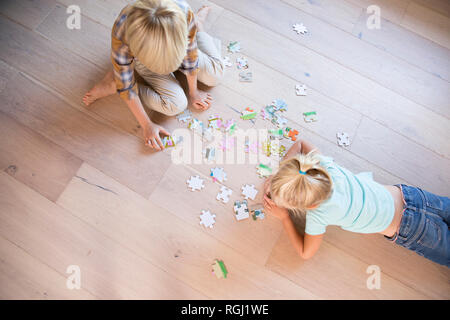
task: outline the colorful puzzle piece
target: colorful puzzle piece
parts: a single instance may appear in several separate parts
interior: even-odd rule
[[[204,180],[199,177],[198,175],[194,176],[191,176],[189,180],[187,180],[188,186],[191,190],[191,191],[202,190],[200,189],[204,188]]]
[[[265,178],[269,177],[272,173],[272,169],[268,166],[263,164],[259,164],[256,168],[257,168],[257,172],[260,178]]]
[[[291,141],[295,141],[297,140],[297,136],[299,133],[298,131],[289,127],[286,127],[284,131],[284,137],[291,140]]]
[[[191,119],[192,115],[191,111],[189,109],[185,109],[183,112],[178,115],[177,116],[178,121],[186,123],[187,121]]]
[[[241,47],[239,42],[237,41],[232,41],[228,44],[227,48],[230,53],[235,53],[240,52]]]
[[[231,197],[232,191],[232,190],[224,186],[222,186],[219,193],[217,194],[216,199],[223,202],[223,203],[227,203],[229,200],[230,195]]]
[[[247,204],[247,200],[243,200],[242,202],[240,201],[235,201],[234,206],[234,208],[235,216],[238,221],[243,220],[249,218],[249,212]]]
[[[211,172],[210,175],[213,179],[214,183],[216,181],[222,182],[227,180],[226,175],[223,168],[217,167],[213,168],[211,168]]]
[[[237,68],[240,69],[247,69],[248,67],[248,62],[246,58],[245,57],[241,57],[236,59]]]
[[[316,112],[314,111],[310,111],[312,112],[305,112],[303,113],[304,121],[308,123],[310,122],[314,122],[318,121],[318,117]]]
[[[249,120],[253,119],[257,116],[257,112],[251,107],[246,107],[244,111],[241,112],[241,119],[245,120]]]
[[[213,226],[215,223],[215,219],[216,215],[215,214],[211,214],[211,212],[209,211],[202,210],[202,214],[200,216],[200,225],[204,225],[206,227],[213,228]]]
[[[215,259],[214,263],[212,265],[212,271],[218,279],[227,278],[227,276],[228,272],[224,263],[222,260]]]

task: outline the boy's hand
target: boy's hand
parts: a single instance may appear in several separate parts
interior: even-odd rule
[[[164,148],[163,144],[161,140],[160,135],[161,134],[169,136],[170,134],[168,131],[161,126],[154,124],[149,124],[143,128],[143,133],[145,144],[151,148],[153,148],[157,150],[163,150]]]
[[[276,206],[276,205],[272,200],[267,197],[267,195],[264,195],[264,210],[282,221],[289,218],[289,213],[287,209]]]
[[[213,100],[212,96],[208,93],[197,89],[195,92],[189,94],[189,104],[195,108],[195,109],[203,111],[208,109],[211,105]]]

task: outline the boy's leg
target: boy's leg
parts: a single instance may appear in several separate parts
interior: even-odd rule
[[[204,84],[208,86],[214,86],[218,85],[224,74],[225,67],[222,60],[221,53],[221,41],[218,39],[211,36],[207,33],[203,31],[199,31],[197,35],[198,55],[199,63],[198,80]]]
[[[89,105],[98,99],[111,95],[116,93],[116,85],[114,79],[113,72],[111,69],[104,77],[104,78],[91,88],[84,96],[82,100],[87,107]]]
[[[450,231],[447,223],[438,211],[443,211],[444,206],[441,206],[441,202],[437,202],[431,201],[432,196],[436,196],[414,187],[402,185],[402,189],[406,204],[397,238],[396,243],[416,253],[442,265],[450,266]]]
[[[136,59],[135,70],[144,81],[140,81],[138,86],[140,99],[144,106],[148,108],[169,116],[176,115],[182,112],[187,108],[188,102],[184,91],[173,74],[165,75],[161,75],[154,73],[149,70]]]

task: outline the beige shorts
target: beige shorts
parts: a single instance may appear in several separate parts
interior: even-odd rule
[[[169,116],[175,115],[180,113],[187,108],[188,102],[183,89],[178,81],[172,73],[168,75],[162,75],[154,73],[149,70],[137,60],[134,69],[142,79],[138,86],[139,88],[139,94],[142,104],[149,109],[162,113]],[[216,86],[223,77],[225,68],[221,58],[221,41],[211,36],[205,32],[197,32],[198,58],[198,81],[208,86]]]

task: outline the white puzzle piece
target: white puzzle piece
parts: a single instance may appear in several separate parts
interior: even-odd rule
[[[250,71],[241,71],[239,74],[239,81],[242,82],[252,82],[252,72]]]
[[[304,23],[298,24],[300,23],[297,23],[293,25],[293,28],[296,33],[297,31],[297,34],[304,34],[308,32],[307,28],[302,24]]]
[[[215,223],[215,219],[216,215],[211,213],[208,209],[208,211],[202,210],[202,214],[200,216],[201,222],[200,220],[200,225],[204,225],[206,227],[213,228],[213,226]]]
[[[306,85],[302,84],[298,84],[295,86],[296,94],[296,95],[301,96],[305,96],[307,95],[306,90],[307,89]]]
[[[249,199],[255,200],[256,195],[258,192],[258,190],[254,188],[254,185],[246,185],[242,186],[242,195],[244,195],[245,199]]]
[[[223,64],[227,67],[231,67],[232,65],[232,63],[229,57],[227,56],[226,55],[223,59]]]
[[[191,119],[192,115],[191,111],[189,109],[185,109],[181,114],[177,115],[177,117],[178,121],[183,122],[185,123]]]
[[[189,180],[187,180],[188,186],[191,190],[191,191],[202,190],[200,189],[204,188],[204,180],[199,177],[198,175],[194,176],[191,176]]]
[[[223,168],[217,167],[215,168],[211,168],[211,172],[210,175],[213,179],[213,181],[217,181],[216,180],[222,183],[223,181],[227,180],[226,175],[226,174]]]
[[[229,200],[230,195],[231,197],[232,191],[232,190],[224,186],[222,186],[219,193],[217,195],[216,199],[223,202],[223,203],[227,203]]]
[[[240,69],[247,69],[248,67],[248,62],[246,58],[245,57],[241,57],[236,59],[237,68]]]
[[[346,147],[350,145],[350,142],[348,133],[343,132],[339,132],[336,134],[337,140],[337,142],[339,146],[341,146]]]

